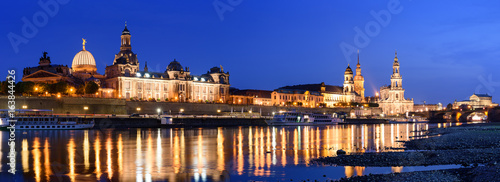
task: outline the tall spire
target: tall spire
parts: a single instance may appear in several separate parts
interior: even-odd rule
[[[357,61],[359,62],[357,64],[359,65],[360,64],[359,61],[359,48],[357,51],[358,57]]]
[[[145,63],[144,72],[148,72],[147,60]]]

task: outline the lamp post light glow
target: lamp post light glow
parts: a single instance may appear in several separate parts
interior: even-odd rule
[[[139,107],[136,108],[137,111],[141,111],[141,108]]]
[[[160,116],[161,110],[160,108],[157,108],[158,116]]]
[[[180,113],[183,113],[184,111],[184,109],[180,109]]]
[[[22,107],[23,109],[27,109],[27,105],[23,105]]]
[[[89,108],[87,107],[89,106],[84,106],[84,108],[83,108],[85,112],[85,119],[86,117],[86,113]]]
[[[222,111],[219,109],[218,108],[217,113],[220,113]]]

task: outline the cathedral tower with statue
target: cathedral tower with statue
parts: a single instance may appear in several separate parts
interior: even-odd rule
[[[380,87],[380,92],[379,107],[382,108],[384,115],[396,115],[401,114],[412,111],[414,103],[413,104],[413,99],[405,99],[404,94],[405,90],[402,86],[402,77],[400,73],[400,66],[396,51],[393,66],[393,73],[391,76],[391,85],[387,86]]]

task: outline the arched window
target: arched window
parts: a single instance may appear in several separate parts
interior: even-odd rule
[[[399,94],[396,94],[396,100],[400,99],[399,98]]]
[[[130,76],[130,70],[129,69],[125,69],[125,76],[128,76],[126,77]]]

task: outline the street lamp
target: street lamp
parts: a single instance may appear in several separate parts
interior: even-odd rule
[[[159,108],[157,108],[158,116],[160,116],[161,109]]]
[[[84,106],[84,108],[83,108],[85,112],[85,119],[86,117],[86,113],[89,108],[87,107],[89,106]]]
[[[220,113],[222,111],[219,109],[218,108],[217,113]]]
[[[141,111],[141,108],[139,107],[136,108],[137,111]]]
[[[180,113],[183,113],[184,111],[184,109],[180,109]]]
[[[27,105],[23,105],[22,107],[23,109],[27,109]]]

